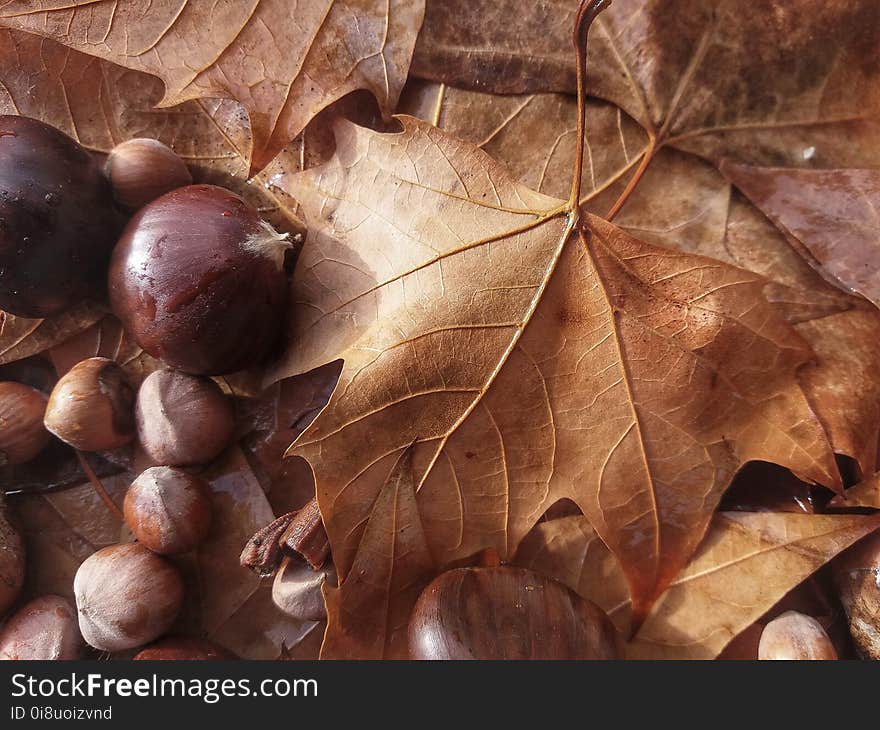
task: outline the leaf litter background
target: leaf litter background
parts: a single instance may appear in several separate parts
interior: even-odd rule
[[[475,562],[484,549],[557,578],[605,608],[626,637],[626,657],[711,658],[754,633],[750,627],[787,595],[789,603],[814,583],[806,578],[879,524],[871,514],[821,514],[831,493],[865,478],[829,507],[880,507],[875,477],[880,424],[877,179],[880,162],[880,11],[870,1],[750,4],[732,0],[616,0],[591,30],[588,72],[590,98],[581,203],[596,216],[586,242],[571,235],[561,203],[569,194],[577,130],[571,27],[578,2],[449,2],[241,3],[204,25],[205,3],[0,2],[0,111],[39,117],[69,133],[100,155],[130,136],[154,136],[175,148],[199,178],[245,194],[280,229],[308,233],[294,274],[290,350],[265,373],[243,373],[225,380],[240,412],[241,440],[210,472],[219,517],[210,541],[180,562],[191,590],[179,630],[206,635],[244,657],[315,656],[324,626],[295,624],[272,606],[268,585],[238,567],[237,555],[251,532],[312,496],[312,469],[342,586],[327,595],[330,616],[323,656],[401,657],[408,610],[422,585],[444,567]],[[14,498],[29,540],[28,592],[69,594],[76,565],[95,549],[126,537],[86,483],[68,490]],[[158,365],[136,347],[100,305],[87,305],[50,321],[2,317],[0,365],[19,379],[39,379],[96,353],[117,358],[137,381]],[[4,487],[82,482],[63,452],[53,462],[3,476]],[[117,501],[141,461],[137,453],[98,455],[93,462]],[[745,468],[716,510],[737,469],[755,459],[791,469]],[[392,111],[423,119],[389,120]]]

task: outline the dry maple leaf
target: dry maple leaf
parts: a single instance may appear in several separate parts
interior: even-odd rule
[[[810,357],[809,349],[762,296],[763,279],[718,262],[644,244],[596,217],[587,217],[588,241],[577,240],[564,204],[528,190],[479,150],[414,119],[404,117],[402,134],[384,135],[338,122],[336,156],[329,164],[287,179],[287,189],[301,202],[311,231],[296,274],[292,349],[274,374],[279,377],[307,371],[341,354],[346,363],[329,405],[290,450],[311,462],[337,568],[344,577],[352,566],[365,522],[393,464],[413,440],[419,508],[433,558],[441,567],[490,547],[507,557],[545,509],[562,497],[574,499],[622,561],[642,612],[681,568],[698,543],[722,492],[740,465],[755,458],[783,464],[807,480],[838,486],[831,451],[797,384],[794,371]]]
[[[392,469],[373,506],[347,580],[338,588],[322,586],[326,602],[328,626],[320,657],[327,659],[404,659],[408,658],[407,631],[411,607],[419,596],[434,568],[416,503],[412,464],[412,449],[405,449]]]
[[[647,129],[657,148],[666,143],[717,160],[726,154],[758,165],[820,163],[826,156],[847,158],[846,167],[862,166],[865,156],[876,161],[880,131],[880,64],[875,50],[880,42],[880,8],[874,0],[791,0],[749,4],[736,0],[616,0],[598,21],[590,50],[589,92],[618,105]],[[579,0],[540,1],[524,5],[516,0],[435,0],[429,3],[413,64],[413,73],[427,78],[494,92],[576,91],[575,62],[563,54]]]
[[[838,508],[867,508],[880,509],[880,472],[877,472],[847,490],[844,494],[835,496],[828,506]]]
[[[880,307],[880,187],[880,171],[863,169],[804,170],[777,168],[758,168],[725,161],[720,169],[749,199],[777,225],[808,259],[840,286],[860,293]]]
[[[252,174],[263,167],[325,107],[351,91],[365,88],[373,93],[385,111],[392,112],[406,77],[415,40],[423,18],[425,0],[312,0],[292,5],[284,0],[215,3],[174,0],[74,0],[59,7],[33,0],[10,0],[0,3],[0,25],[46,36],[81,52],[160,77],[166,86],[159,106],[166,107],[209,96],[235,99],[247,109],[253,135]]]
[[[46,319],[32,319],[24,318],[0,311],[0,365],[26,358],[44,351],[85,330],[106,315],[104,309],[91,303],[85,303],[60,314]]]
[[[624,657],[634,659],[711,659],[718,655],[733,638],[752,624],[789,591],[840,552],[880,526],[880,516],[820,515],[726,512],[716,514],[710,530],[693,559],[659,598],[634,640],[624,645]],[[522,542],[516,563],[554,577],[603,608],[624,633],[630,625],[631,607],[625,580],[617,562],[583,516],[574,516],[542,523]]]

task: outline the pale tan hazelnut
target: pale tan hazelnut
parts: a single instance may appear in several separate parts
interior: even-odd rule
[[[765,626],[759,642],[758,660],[837,660],[837,652],[823,627],[816,619],[795,611],[787,611],[771,621]]]
[[[116,201],[122,207],[130,211],[136,210],[166,193],[177,188],[192,184],[192,177],[185,163],[176,153],[164,144],[156,140],[147,138],[135,138],[122,143],[113,148],[107,159],[105,173],[110,181]]]
[[[78,626],[76,608],[66,599],[56,595],[46,595],[28,602],[12,615],[0,632],[0,660],[72,660],[80,657],[85,645]]]
[[[76,573],[74,584],[80,630],[84,638],[91,646],[104,651],[117,651],[133,648],[152,641],[162,635],[171,627],[181,608],[183,599],[183,582],[176,568],[169,562],[138,543],[127,543],[108,547],[98,551],[84,561]]]

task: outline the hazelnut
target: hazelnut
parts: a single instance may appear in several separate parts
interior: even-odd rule
[[[326,582],[335,587],[337,582],[336,572],[332,564],[327,564],[320,569],[314,569],[304,561],[297,558],[285,558],[277,572],[273,581],[272,594],[273,601],[280,610],[299,621],[320,621],[326,618],[326,609],[321,586]]]
[[[0,466],[21,464],[32,459],[45,447],[49,440],[49,434],[43,426],[43,420],[46,408],[47,398],[44,394],[28,386],[14,382],[0,382]]]
[[[232,406],[217,384],[212,380],[171,370],[155,371],[145,379],[138,392],[135,412],[139,439],[144,451],[158,464],[181,466],[208,463],[218,456],[229,443],[235,426]]]
[[[207,536],[211,522],[210,488],[205,481],[180,469],[161,466],[147,469],[132,483],[126,494],[123,508],[126,523],[138,541],[154,552],[165,554],[183,553],[193,549]]]
[[[814,618],[795,611],[787,611],[768,623],[763,629],[758,648],[758,660],[834,660],[838,658],[835,648],[821,624]]]
[[[164,194],[178,188],[192,184],[192,177],[184,161],[168,147],[157,140],[146,138],[135,138],[122,143],[113,148],[108,157],[105,166],[105,173],[110,181],[115,199],[120,206],[129,211],[134,211]]]
[[[170,563],[137,542],[106,547],[93,554],[81,564],[74,578],[74,590],[82,635],[91,646],[104,651],[117,651],[133,648],[156,639],[170,628],[181,609],[183,598],[183,582],[176,568]]]
[[[875,533],[843,553],[832,562],[832,573],[837,591],[847,617],[850,634],[857,649],[863,657],[876,660],[880,658],[880,533]]]
[[[193,185],[175,190],[142,207],[129,222],[114,250],[108,274],[108,288],[112,309],[127,331],[147,353],[182,371],[208,375],[234,372],[260,363],[273,351],[282,334],[288,299],[288,279],[284,267],[285,253],[291,245],[258,215],[257,211],[234,193],[212,185]]]
[[[25,549],[21,534],[9,523],[7,507],[0,501],[0,614],[4,613],[18,598],[24,581],[25,569]]]
[[[455,569],[442,574],[430,583],[418,599],[411,615],[408,632],[410,655],[413,659],[447,660],[476,659],[616,659],[615,632],[608,619],[601,610],[560,583],[525,569],[509,567]]]
[[[78,627],[75,609],[68,600],[56,595],[47,595],[35,599],[22,606],[7,622],[0,633],[0,660],[71,660],[80,658],[84,648],[84,643]]]
[[[132,660],[175,660],[226,660],[238,658],[231,653],[207,640],[193,637],[179,636],[168,636],[143,649],[134,656]]]
[[[108,358],[96,357],[79,362],[57,382],[49,398],[44,421],[46,428],[64,442],[81,451],[102,451],[118,448],[130,442],[134,438],[135,430],[133,410],[134,392],[120,366]]]

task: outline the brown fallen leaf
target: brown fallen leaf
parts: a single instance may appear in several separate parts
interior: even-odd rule
[[[85,303],[48,319],[30,319],[19,317],[0,311],[0,365],[19,360],[41,353],[79,333],[91,326],[106,314],[103,308],[91,303]]]
[[[880,307],[880,171],[863,169],[803,170],[776,168],[759,168],[726,161],[721,165],[722,172],[761,210],[778,226],[804,255],[839,286],[861,294]]]
[[[575,98],[564,94],[541,94],[502,96],[416,81],[409,82],[401,100],[400,111],[430,122],[452,135],[472,142],[497,160],[506,163],[517,178],[533,190],[558,198],[564,198],[569,194],[576,153],[577,129],[577,103]],[[605,190],[630,174],[648,148],[648,137],[638,124],[619,108],[599,100],[589,100],[587,107],[586,159],[583,170],[582,199],[588,210],[601,214],[606,210],[591,203]]]
[[[795,380],[795,370],[810,357],[809,350],[761,295],[761,279],[718,262],[644,244],[593,216],[584,220],[591,233],[586,244],[573,237],[560,203],[517,184],[507,170],[473,147],[413,119],[403,117],[404,133],[382,135],[339,121],[336,156],[329,164],[287,179],[286,186],[301,202],[311,230],[295,278],[291,349],[273,373],[276,378],[304,372],[341,355],[346,362],[330,403],[288,452],[308,458],[316,475],[318,496],[341,577],[349,573],[364,525],[392,464],[413,441],[419,508],[433,557],[441,567],[490,547],[507,557],[547,507],[564,496],[575,501],[622,560],[642,611],[677,573],[700,540],[718,500],[739,466],[753,458],[780,463],[808,480],[840,488],[829,447]]]
[[[91,150],[106,154],[117,144],[131,138],[144,136],[158,139],[173,149],[194,170],[212,170],[232,176],[246,176],[251,143],[247,116],[241,106],[231,100],[199,99],[165,109],[154,108],[162,100],[163,86],[157,78],[125,68],[36,35],[0,27],[0,113],[24,115],[39,119],[65,132]]]
[[[764,292],[768,298],[783,307],[787,318],[810,344],[817,359],[800,370],[801,383],[836,452],[855,458],[864,473],[873,473],[880,429],[880,383],[875,375],[880,367],[880,313],[861,298],[847,295],[825,281],[792,246],[776,226],[739,193],[731,190],[731,184],[712,166],[686,153],[664,148],[659,151],[614,221],[622,228],[644,240],[715,258],[760,274],[769,280]],[[621,192],[618,182],[589,203],[606,210]]]
[[[826,165],[829,158],[846,167],[875,167],[880,159],[880,85],[876,49],[880,40],[880,7],[872,0],[792,0],[768,4],[745,4],[737,0],[615,0],[596,23],[587,64],[589,92],[618,105],[646,129],[658,148],[667,143],[717,161],[724,155],[761,165]],[[542,1],[524,5],[516,0],[431,0],[413,61],[413,73],[424,78],[485,91],[516,93],[542,91],[576,91],[573,56],[567,53],[578,0]]]
[[[830,502],[829,506],[835,508],[865,508],[880,509],[880,471],[873,474],[854,486],[846,490],[844,494],[838,495]]]
[[[93,357],[104,357],[115,360],[126,372],[132,384],[136,386],[148,375],[155,370],[163,367],[162,363],[143,351],[124,330],[114,315],[107,315],[87,329],[57,345],[52,347],[49,354],[57,372],[62,375],[80,361]]]
[[[276,194],[265,175],[258,175],[254,185],[247,182],[251,145],[251,135],[246,112],[237,102],[224,99],[196,99],[166,108],[155,108],[162,98],[162,82],[156,78],[77,51],[40,36],[0,27],[0,113],[25,115],[42,120],[65,132],[98,155],[107,154],[117,144],[133,137],[156,138],[172,148],[188,165],[196,182],[214,183],[232,189],[251,203],[278,229],[295,234],[302,228],[294,214],[295,202]],[[296,155],[288,154],[282,157],[287,166],[296,168]]]
[[[716,514],[711,529],[689,564],[661,596],[634,639],[624,646],[626,659],[711,659],[718,655],[733,638],[752,624],[799,583],[847,547],[880,527],[880,515],[815,515],[728,512]],[[622,631],[629,631],[631,609],[625,581],[616,561],[584,517],[570,517],[539,524],[521,545],[515,562],[555,578],[603,608]]]
[[[363,88],[372,92],[385,112],[391,114],[407,75],[411,55],[424,13],[424,0],[314,0],[292,6],[283,0],[266,0],[258,4],[244,3],[211,4],[129,0],[76,0],[61,7],[35,7],[27,0],[14,0],[0,6],[0,25],[49,37],[74,49],[162,79],[166,90],[158,105],[167,108],[189,100],[216,97],[236,100],[247,110],[254,139],[249,173],[257,173],[324,108],[351,91]]]
[[[412,460],[413,450],[408,447],[393,466],[372,508],[349,572],[338,588],[323,584],[322,589],[327,609],[327,627],[321,653],[323,659],[408,659],[407,630],[411,608],[426,585],[434,567],[427,543],[416,500]]]

